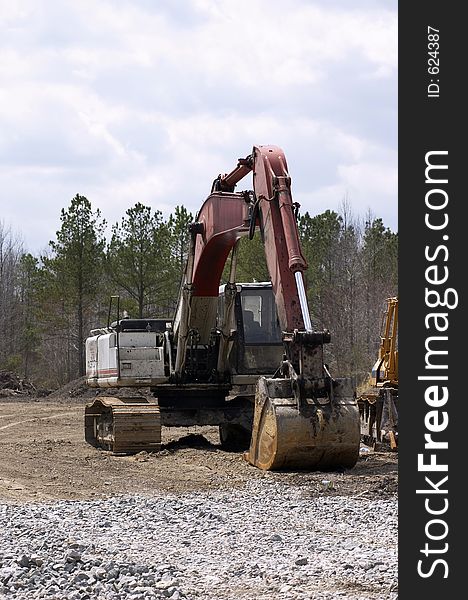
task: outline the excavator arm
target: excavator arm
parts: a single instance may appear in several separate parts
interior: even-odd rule
[[[213,185],[212,194],[198,214],[198,223],[203,223],[202,231],[209,234],[198,242],[195,257],[197,283],[196,290],[212,285],[212,290],[218,286],[220,277],[230,249],[247,228],[251,238],[254,227],[260,228],[264,244],[266,260],[275,296],[280,324],[284,332],[299,329],[311,330],[302,274],[307,268],[307,263],[301,251],[296,220],[297,205],[292,200],[290,187],[291,183],[284,154],[277,146],[256,146],[247,158],[239,160],[237,167],[230,173],[217,178]],[[239,213],[232,221],[233,209],[226,201],[225,193],[234,194],[235,185],[251,171],[253,175],[253,196],[246,192],[243,197],[244,205],[238,207]],[[209,245],[214,232],[225,249],[213,257],[213,252]],[[212,209],[216,203],[218,210]],[[216,263],[218,268],[212,268]]]
[[[253,432],[250,450],[246,457],[251,463],[265,469],[353,466],[358,457],[360,433],[359,415],[351,380],[333,380],[323,360],[323,344],[331,340],[328,331],[312,331],[303,277],[307,264],[301,251],[296,219],[298,206],[292,200],[290,178],[284,153],[277,146],[255,146],[248,158],[240,159],[234,171],[215,179],[210,195],[202,206],[191,229],[192,241],[175,326],[177,353],[175,368],[175,378],[183,381],[188,345],[209,344],[215,326],[219,282],[228,257],[232,251],[231,271],[227,288],[228,293],[234,289],[237,241],[243,236],[252,237],[256,228],[261,233],[285,348],[284,359],[273,378],[260,377],[257,387]],[[251,171],[253,176],[253,192],[234,192],[237,183]],[[219,346],[218,372],[225,366],[226,339]]]
[[[280,325],[283,331],[292,333],[296,330],[312,331],[303,280],[303,272],[308,266],[301,252],[295,214],[297,206],[292,200],[290,188],[291,181],[287,169],[286,159],[281,149],[275,146],[256,146],[247,158],[240,159],[236,167],[231,173],[218,177],[213,184],[212,192],[202,206],[191,229],[192,240],[179,307],[175,321],[175,329],[178,340],[177,344],[176,375],[182,376],[190,336],[197,335],[199,344],[207,344],[216,321],[217,297],[222,273],[229,255],[243,235],[252,237],[255,229],[260,229],[264,244],[266,260],[273,288]],[[235,185],[250,172],[253,173],[254,192],[235,193]],[[234,284],[235,270],[231,270],[230,285]]]

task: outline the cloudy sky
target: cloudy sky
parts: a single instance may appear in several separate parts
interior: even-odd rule
[[[87,196],[110,224],[120,219],[128,208],[139,201],[169,214],[176,204],[183,204],[195,213],[209,191],[213,178],[234,168],[237,158],[248,154],[254,144],[275,144],[284,148],[291,176],[294,200],[301,204],[301,211],[317,214],[329,208],[337,211],[346,195],[355,213],[364,216],[368,208],[394,231],[397,225],[397,0],[79,0],[0,0],[0,221],[22,235],[28,250],[41,252],[60,226],[59,213],[76,193]],[[248,179],[240,189],[252,187]]]

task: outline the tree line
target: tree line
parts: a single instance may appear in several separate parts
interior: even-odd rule
[[[100,211],[84,196],[76,195],[60,216],[60,227],[45,253],[37,256],[25,251],[21,239],[0,222],[0,369],[11,370],[43,387],[55,388],[85,373],[84,342],[91,329],[107,323],[110,295],[120,295],[121,309],[133,317],[173,317],[189,244],[189,225],[195,217],[183,206],[179,206],[166,218],[158,211],[139,203],[128,209],[120,221],[112,225],[108,240],[105,235],[107,224]],[[306,213],[299,217],[298,226],[303,250],[309,266],[305,277],[313,326],[319,329],[328,328],[332,333],[332,342],[327,348],[327,360],[335,375],[357,374],[369,371],[376,357],[382,311],[386,298],[397,293],[397,270],[398,236],[383,224],[381,219],[368,214],[363,221],[354,217],[348,204],[344,203],[339,213],[330,210],[316,216]],[[240,243],[237,276],[239,282],[269,280],[260,234],[256,234],[252,240],[242,239]]]

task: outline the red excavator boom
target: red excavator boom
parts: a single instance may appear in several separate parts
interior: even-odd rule
[[[207,344],[215,326],[219,283],[229,252],[233,252],[229,285],[235,286],[236,244],[241,236],[252,235],[256,228],[260,229],[285,347],[285,358],[275,378],[260,377],[257,388],[251,449],[248,455],[250,462],[263,468],[351,465],[357,460],[360,434],[358,410],[350,380],[333,380],[323,362],[323,344],[331,340],[328,331],[316,332],[312,330],[303,278],[307,265],[301,250],[296,218],[298,206],[292,200],[290,178],[284,153],[277,146],[255,146],[248,158],[240,159],[234,171],[215,179],[211,194],[202,206],[192,227],[192,250],[188,260],[185,283],[176,330],[178,334],[176,373],[183,378],[189,336],[196,332],[198,344]],[[250,171],[253,175],[253,192],[234,192],[235,186]],[[219,352],[218,371],[225,367],[229,342],[222,339]]]

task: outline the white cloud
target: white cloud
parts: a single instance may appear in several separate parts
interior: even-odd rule
[[[293,1],[287,7],[278,0],[215,0],[169,1],[127,0],[101,1],[18,0],[14,4],[1,1],[0,88],[0,217],[22,232],[32,250],[43,247],[58,226],[60,209],[77,193],[87,195],[111,223],[116,220],[137,200],[168,212],[173,205],[183,203],[196,212],[217,173],[231,169],[238,157],[249,153],[253,144],[272,143],[285,148],[297,198],[310,213],[337,207],[346,191],[356,212],[364,212],[370,205],[385,210],[385,223],[396,229],[396,85],[397,35],[396,2],[363,0],[354,3]]]

